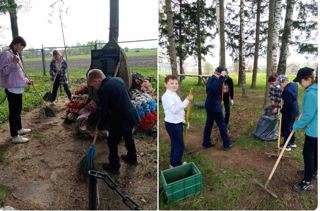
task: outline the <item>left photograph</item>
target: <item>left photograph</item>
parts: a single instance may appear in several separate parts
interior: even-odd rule
[[[113,0],[93,0],[88,3],[65,0],[21,1],[10,0],[1,2],[0,11],[0,195],[0,210],[5,209],[68,209],[131,210],[136,209],[157,210],[157,85],[158,13],[158,1],[154,0],[127,1]]]

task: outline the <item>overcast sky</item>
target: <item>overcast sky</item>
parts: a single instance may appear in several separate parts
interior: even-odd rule
[[[65,0],[65,4],[68,8],[68,12],[62,16],[65,27],[65,37],[67,45],[74,45],[77,43],[87,43],[88,41],[99,40],[108,41],[109,33],[109,0],[92,0],[88,1],[82,0]],[[51,10],[50,6],[54,0],[23,0],[24,6],[18,13],[18,18],[19,34],[24,37],[27,43],[27,48],[40,48],[42,44],[45,46],[63,46],[63,42],[58,10],[57,7],[54,11],[52,19],[49,15]],[[123,41],[147,39],[157,39],[158,29],[158,0],[119,0],[119,41]],[[4,15],[0,15],[0,24],[5,28],[0,31],[0,45],[9,45],[12,39],[9,14]],[[157,41],[149,42],[131,44],[121,44],[122,46],[135,47],[143,47],[148,48],[157,46]],[[52,21],[51,25],[48,20]]]

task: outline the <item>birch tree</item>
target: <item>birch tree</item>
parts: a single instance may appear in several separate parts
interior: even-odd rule
[[[251,86],[252,89],[256,88],[256,83],[258,68],[259,49],[260,41],[260,25],[261,7],[261,0],[257,0],[256,20],[256,29],[255,44],[254,61],[252,77],[252,81]]]
[[[269,103],[270,101],[268,96],[269,90],[268,79],[271,74],[272,74],[273,68],[272,62],[273,50],[273,39],[274,21],[275,5],[275,1],[277,0],[270,0],[269,3],[269,15],[268,34],[267,53],[267,63],[266,76],[266,80],[265,85],[266,83],[265,95],[263,107],[266,107]]]
[[[245,97],[246,95],[246,74],[245,65],[244,48],[244,44],[245,46],[244,39],[244,0],[240,0],[240,27],[239,46],[239,74],[241,74],[241,83],[242,93],[242,97]]]

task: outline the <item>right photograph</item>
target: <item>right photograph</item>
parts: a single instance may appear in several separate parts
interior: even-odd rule
[[[315,210],[318,206],[318,80],[318,22],[318,2],[314,0],[272,0],[268,1],[222,0],[213,1],[201,0],[159,0],[159,45],[158,49],[159,123],[159,210]]]

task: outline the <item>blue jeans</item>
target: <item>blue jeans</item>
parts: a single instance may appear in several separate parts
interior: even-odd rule
[[[183,133],[183,124],[181,123],[176,124],[165,122],[165,127],[169,135],[171,143],[170,160],[170,164],[175,167],[176,166],[178,166],[182,164],[182,159],[184,150]]]
[[[223,141],[223,144],[224,148],[228,148],[230,144],[229,138],[227,132],[227,128],[222,112],[211,112],[207,111],[207,116],[206,123],[204,131],[203,142],[203,146],[208,146],[210,142],[210,138],[212,129],[214,122],[215,121],[219,127],[220,135]]]

